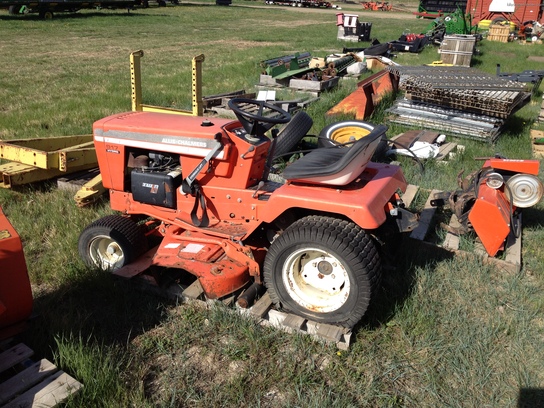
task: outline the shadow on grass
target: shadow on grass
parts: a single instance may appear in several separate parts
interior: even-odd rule
[[[544,407],[544,388],[521,388],[519,392],[517,404],[517,408],[531,408]]]
[[[65,338],[78,337],[107,346],[126,346],[132,339],[158,325],[163,317],[163,312],[168,303],[165,299],[136,289],[132,283],[100,271],[70,271],[80,275],[75,278],[67,279],[67,283],[52,291],[45,291],[34,296],[34,312],[36,316],[32,321],[28,330],[22,334],[22,340],[40,355],[51,357],[56,338]]]
[[[390,262],[392,265],[383,272],[383,278],[381,288],[376,300],[372,303],[365,317],[361,322],[354,330],[355,331],[360,328],[369,329],[376,329],[394,318],[395,311],[399,308],[410,295],[416,282],[416,272],[419,267],[431,268],[438,263],[444,260],[454,258],[454,253],[429,243],[423,242],[406,237],[398,242],[397,252],[394,257]]]

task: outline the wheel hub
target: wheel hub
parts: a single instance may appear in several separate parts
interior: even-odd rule
[[[90,244],[89,252],[92,260],[97,266],[105,270],[112,270],[119,269],[124,263],[124,254],[122,249],[117,242],[106,236],[97,236]]]
[[[339,309],[347,300],[350,290],[349,277],[345,268],[335,256],[328,252],[315,248],[302,249],[291,254],[286,261],[282,273],[285,286],[291,298],[300,305],[310,310],[321,313],[327,313]]]

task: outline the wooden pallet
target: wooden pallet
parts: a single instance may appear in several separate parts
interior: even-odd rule
[[[154,250],[151,250],[135,262],[113,272],[116,276],[132,279],[132,282],[145,291],[150,291],[180,303],[190,303],[205,308],[221,305],[226,305],[228,309],[247,317],[254,319],[263,326],[271,326],[292,333],[298,333],[308,335],[318,340],[337,345],[338,349],[345,350],[349,349],[352,333],[351,329],[333,325],[315,322],[296,315],[280,311],[275,308],[268,293],[264,293],[251,307],[243,308],[236,303],[237,297],[232,296],[220,301],[206,299],[202,288],[198,280],[187,286],[174,283],[162,288],[151,275],[139,273],[146,264],[151,262]]]
[[[435,216],[436,208],[431,205],[431,201],[439,191],[437,190],[431,190],[429,196],[420,215],[420,221],[418,226],[410,233],[410,238],[424,243],[442,248],[449,251],[458,256],[464,256],[475,255],[480,257],[484,263],[493,265],[508,272],[518,273],[521,269],[521,236],[516,238],[512,231],[506,240],[504,254],[504,259],[495,258],[488,255],[479,239],[474,242],[474,250],[472,253],[459,249],[459,236],[448,231],[445,238],[441,244],[436,245],[425,241]],[[409,185],[406,192],[402,197],[404,203],[408,208],[420,190],[418,186]],[[454,229],[460,226],[456,216],[452,214],[448,225]],[[521,226],[521,214],[518,220]]]
[[[0,378],[5,379],[0,385],[0,408],[42,408],[53,407],[62,402],[72,395],[76,394],[83,386],[82,384],[64,372],[60,370],[53,364],[47,360],[33,361],[29,359],[34,353],[29,347],[23,344],[17,344],[0,353]]]

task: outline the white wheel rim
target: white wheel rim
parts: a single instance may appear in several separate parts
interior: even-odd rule
[[[94,238],[89,245],[89,254],[93,263],[102,269],[112,271],[121,268],[124,264],[125,258],[123,250],[115,240],[108,236],[101,235]]]
[[[328,313],[340,309],[346,302],[350,292],[350,282],[348,273],[343,264],[334,256],[330,253],[317,248],[305,248],[294,252],[286,259],[282,271],[282,279],[287,292],[292,299],[301,306],[309,310],[320,313]]]

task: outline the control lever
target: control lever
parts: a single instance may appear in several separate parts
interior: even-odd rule
[[[255,150],[255,147],[252,145],[251,145],[246,152],[241,155],[241,158],[244,159],[246,158],[246,155]]]
[[[258,184],[255,192],[252,196],[252,198],[255,198],[257,196],[258,192],[264,185],[265,184],[264,181],[260,180]]]
[[[200,172],[210,161],[218,152],[222,150],[223,146],[221,143],[222,136],[221,133],[217,133],[214,137],[217,143],[216,146],[212,148],[206,156],[187,177],[183,180],[182,185],[182,192],[186,194],[194,194],[194,188],[193,186],[197,177]]]
[[[263,175],[263,180],[267,180],[271,169],[274,156],[275,149],[277,141],[276,139],[279,133],[279,131],[277,128],[273,128],[271,131],[272,140],[270,145]]]

